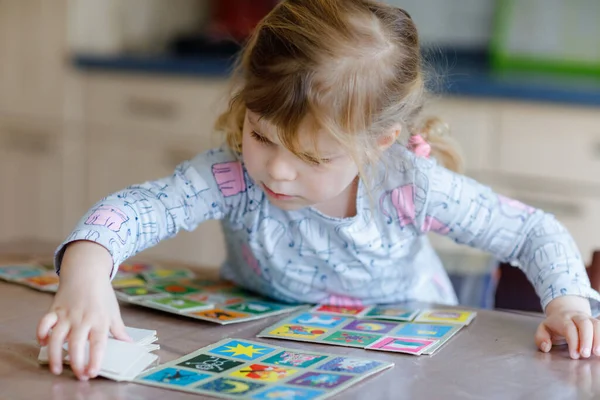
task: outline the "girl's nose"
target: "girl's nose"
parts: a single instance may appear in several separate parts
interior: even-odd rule
[[[286,152],[278,151],[277,150],[267,162],[267,170],[269,177],[275,181],[291,181],[296,180],[297,172],[293,164],[293,160],[291,160],[292,154],[283,154]]]

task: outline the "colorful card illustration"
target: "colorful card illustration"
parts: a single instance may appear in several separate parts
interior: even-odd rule
[[[365,359],[328,354],[307,352],[275,346],[253,341],[233,338],[225,339],[143,373],[134,380],[135,383],[202,395],[234,399],[291,399],[300,400],[323,399],[333,396],[374,374],[379,373],[393,366],[392,362]]]
[[[269,302],[263,301],[246,301],[248,302],[237,303],[233,305],[229,305],[225,308],[232,310],[245,313],[257,315],[276,312],[282,310],[283,306],[276,303]]]
[[[344,357],[336,357],[321,365],[316,369],[320,370],[356,374],[361,374],[380,367],[383,363],[380,361],[376,361],[356,358]]]
[[[394,335],[405,337],[436,339],[440,340],[452,335],[462,327],[460,325],[446,324],[420,323],[406,323],[394,331]]]
[[[318,338],[328,333],[328,330],[324,328],[317,328],[309,326],[285,324],[276,328],[269,332],[272,335],[282,337],[295,338],[301,340],[313,340]]]
[[[203,311],[192,312],[185,314],[191,317],[207,321],[216,322],[221,324],[225,324],[242,320],[247,320],[250,315],[245,313],[241,313],[233,311],[220,308],[214,308],[214,309]]]
[[[361,306],[345,306],[323,305],[319,305],[310,310],[311,312],[325,314],[329,314],[345,316],[358,316],[367,311],[371,307]]]
[[[388,320],[395,321],[411,321],[419,314],[419,310],[409,310],[404,308],[392,306],[374,306],[362,315],[362,317],[372,319]]]
[[[166,368],[157,371],[146,376],[142,379],[152,382],[178,386],[187,386],[211,377],[211,375],[204,373],[200,373],[183,369],[171,368]]]
[[[36,265],[24,264],[18,264],[14,265],[8,265],[0,266],[0,279],[8,281],[16,281],[22,279],[46,274],[46,270],[40,266]]]
[[[120,264],[118,273],[128,274],[133,275],[137,275],[146,272],[151,271],[156,268],[152,264],[138,263],[134,263],[130,264],[128,263]]]
[[[275,366],[262,364],[252,364],[243,367],[231,373],[230,376],[240,378],[244,378],[264,382],[277,382],[295,374],[299,370],[286,367]]]
[[[450,309],[434,309],[430,310],[426,310],[422,312],[416,317],[415,322],[425,322],[448,323],[464,325],[468,325],[476,316],[476,312]]]
[[[323,342],[331,344],[336,344],[345,346],[350,347],[358,347],[363,348],[376,341],[380,339],[383,336],[374,334],[357,332],[351,331],[337,331],[331,335],[323,338]]]
[[[253,360],[273,352],[275,348],[252,342],[232,340],[225,344],[213,348],[208,352],[218,355],[225,356],[246,361]]]
[[[433,339],[422,339],[402,337],[384,337],[366,347],[367,349],[374,350],[378,350],[392,352],[396,352],[417,355],[421,355],[429,346],[434,345],[437,341]]]
[[[359,319],[352,321],[343,327],[344,330],[354,331],[375,333],[380,334],[385,334],[389,332],[398,326],[397,324],[393,323],[374,320],[363,320]]]
[[[55,292],[58,288],[59,283],[59,279],[58,275],[54,272],[45,273],[47,274],[18,279],[18,282],[38,290],[42,291]]]
[[[136,299],[151,298],[166,297],[170,296],[167,294],[150,288],[146,286],[142,286],[138,287],[133,287],[119,288],[114,290],[118,298],[124,301],[133,301]]]
[[[291,320],[291,324],[304,325],[314,327],[333,328],[349,320],[349,319],[345,317],[328,315],[307,312],[299,315]]]
[[[171,282],[157,285],[151,287],[155,290],[166,293],[170,295],[186,295],[196,293],[200,291],[200,290],[194,287],[182,284],[175,282]]]
[[[194,293],[195,294],[186,295],[186,298],[193,300],[207,303],[220,304],[225,306],[239,303],[243,302],[247,300],[246,298],[235,295],[231,295],[227,293],[218,293],[204,292]]]
[[[287,366],[301,368],[307,368],[327,358],[328,357],[318,354],[309,353],[296,351],[285,350],[277,354],[264,360],[263,359],[263,363]]]
[[[144,280],[135,276],[118,276],[113,279],[112,284],[113,288],[121,288],[136,287],[143,286],[147,283]]]
[[[309,342],[324,344],[415,354],[432,355],[460,330],[464,329],[464,325],[445,323],[421,322],[406,322],[358,318],[346,316],[316,313],[313,308],[308,312],[298,312],[261,331],[256,337],[263,338],[270,338]],[[402,347],[386,340],[390,337],[411,339]],[[424,343],[428,346],[420,346],[414,351],[415,343]]]
[[[231,360],[230,359],[204,354],[199,355],[183,361],[176,365],[196,370],[216,373],[220,373],[234,368],[244,364],[243,362]]]
[[[142,304],[151,308],[165,309],[169,311],[178,312],[187,312],[201,310],[211,309],[214,307],[213,304],[204,303],[183,298],[174,296],[169,297],[160,298],[152,299],[144,299]]]
[[[194,278],[194,273],[188,270],[182,269],[174,269],[159,268],[155,269],[151,269],[140,273],[141,277],[148,282],[169,280],[170,281],[185,279],[189,279]]]

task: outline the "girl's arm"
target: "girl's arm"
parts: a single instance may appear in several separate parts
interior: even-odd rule
[[[61,245],[56,253],[56,266],[61,275],[59,289],[49,310],[40,320],[36,334],[41,345],[47,345],[51,370],[58,375],[62,370],[62,345],[68,339],[71,367],[78,378],[86,380],[98,375],[109,331],[118,339],[129,340],[110,281],[117,271],[117,267],[127,258],[174,235],[181,229],[192,230],[201,222],[212,218],[217,219],[226,217],[240,202],[246,189],[244,174],[240,163],[233,160],[230,154],[215,150],[199,156],[189,162],[182,163],[170,177],[133,186],[107,197],[97,204],[84,216],[68,239]],[[85,344],[89,341],[90,361],[85,364]]]
[[[592,347],[600,356],[600,326],[597,320],[590,317],[592,311],[597,315],[600,295],[592,289],[579,251],[572,237],[562,224],[552,215],[496,193],[488,187],[467,177],[450,172],[429,160],[412,156],[414,168],[407,173],[411,176],[413,191],[403,191],[414,195],[408,203],[397,202],[397,204],[409,204],[405,212],[414,216],[411,222],[420,233],[433,231],[451,238],[456,242],[489,252],[503,262],[509,262],[521,268],[535,288],[547,317],[536,335],[537,344],[544,352],[550,349],[551,336],[566,336],[573,358],[588,357]]]
[[[65,247],[72,242],[82,240],[94,242],[104,247],[111,255],[113,262],[112,277],[116,274],[118,266],[126,259],[175,235],[182,229],[190,231],[197,227],[201,222],[211,219],[222,219],[239,200],[240,196],[233,196],[242,192],[245,187],[245,181],[240,163],[233,160],[228,152],[217,150],[211,150],[179,165],[171,176],[161,179],[131,186],[107,197],[94,205],[81,219],[71,234],[57,250],[55,258],[56,267],[59,273]]]

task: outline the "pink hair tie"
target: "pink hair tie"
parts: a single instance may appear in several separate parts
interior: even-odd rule
[[[412,151],[417,155],[425,158],[429,158],[431,151],[431,146],[421,135],[417,134],[418,135],[412,135],[409,139],[408,144],[408,148]]]

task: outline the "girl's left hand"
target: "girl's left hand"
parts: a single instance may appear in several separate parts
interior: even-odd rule
[[[535,336],[536,344],[541,351],[545,352],[549,352],[553,343],[562,338],[566,339],[568,346],[570,355],[572,359],[587,358],[594,354],[600,357],[600,320],[592,317],[589,300],[585,298],[577,296],[562,296],[551,301],[546,308],[546,318],[539,326]]]

